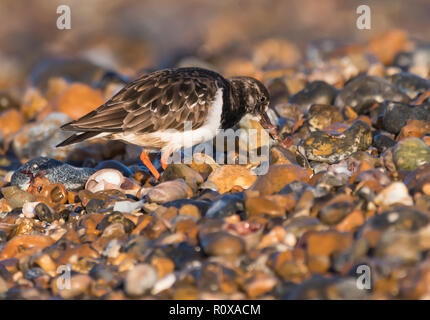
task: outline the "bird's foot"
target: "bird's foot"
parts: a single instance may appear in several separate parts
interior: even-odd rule
[[[152,173],[156,180],[160,180],[161,175],[153,165],[147,153],[143,150],[140,156],[140,158],[143,163],[149,170]]]
[[[168,165],[168,156],[170,156],[166,153],[167,154],[162,154],[160,161],[162,166],[163,170],[167,170],[166,169]]]

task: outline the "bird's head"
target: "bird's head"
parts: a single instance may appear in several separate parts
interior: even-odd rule
[[[260,81],[251,77],[241,77],[233,77],[229,79],[232,85],[235,96],[238,102],[245,110],[247,114],[253,117],[260,122],[263,127],[271,132],[274,128],[266,113],[269,107],[270,97],[268,90]]]

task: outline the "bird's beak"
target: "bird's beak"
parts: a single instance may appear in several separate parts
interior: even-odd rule
[[[261,113],[260,123],[263,128],[267,130],[272,139],[277,140],[283,148],[288,149],[293,143],[292,137],[290,136],[288,137],[284,140],[281,139],[277,132],[277,131],[276,127],[272,124],[266,112]]]
[[[273,139],[277,140],[277,131],[275,127],[271,122],[266,112],[264,112],[261,114],[260,123],[264,129],[268,130],[268,132]]]

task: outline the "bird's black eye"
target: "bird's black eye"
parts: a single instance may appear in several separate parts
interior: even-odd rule
[[[261,96],[259,99],[259,102],[262,103],[266,102],[266,100],[267,100],[265,96]]]

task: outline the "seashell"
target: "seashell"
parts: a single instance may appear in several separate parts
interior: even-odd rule
[[[125,179],[121,172],[117,170],[113,169],[102,169],[93,174],[88,180],[85,186],[85,189],[90,191],[94,193],[99,191],[111,189],[116,189],[121,190],[121,185],[124,183]]]

